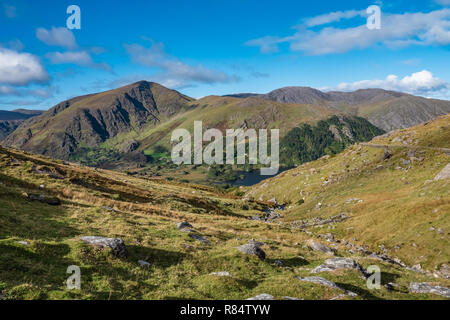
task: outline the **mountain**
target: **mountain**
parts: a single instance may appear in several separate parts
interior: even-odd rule
[[[86,165],[114,169],[132,170],[148,176],[164,176],[180,180],[210,183],[212,171],[205,167],[177,167],[170,162],[171,134],[176,128],[183,128],[192,132],[194,121],[203,120],[203,128],[217,128],[224,133],[227,128],[280,129],[282,165],[293,165],[316,159],[325,154],[335,154],[350,144],[369,140],[376,135],[392,129],[415,124],[419,121],[450,111],[450,102],[422,98],[402,93],[377,89],[360,90],[353,92],[327,92],[305,87],[289,87],[275,90],[265,95],[249,94],[245,93],[225,96],[209,96],[196,100],[152,82],[141,81],[118,89],[73,98],[60,103],[39,116],[27,120],[3,141],[3,145],[62,159],[80,162]],[[225,167],[214,169],[213,179],[233,180],[237,176]],[[247,167],[232,169],[250,171],[255,168]]]
[[[101,93],[82,96],[67,100],[53,107],[41,115],[31,119],[18,129],[5,140],[3,144],[29,151],[59,158],[66,159],[79,148],[83,146],[95,147],[106,140],[119,134],[133,130],[139,131],[145,126],[154,126],[177,113],[187,108],[189,103],[192,99],[177,92],[166,88],[158,84],[145,81],[141,81],[130,85]]]
[[[0,141],[4,140],[7,136],[11,133],[25,120],[31,118],[40,114],[45,111],[36,110],[16,109],[18,110],[8,111],[0,110]]]
[[[366,118],[374,125],[386,131],[409,127],[445,114],[450,113],[450,101],[423,98],[408,94],[380,89],[362,89],[352,92],[340,92],[336,91],[326,92],[307,87],[285,87],[273,91],[260,97],[278,102],[310,104],[325,106],[332,109],[343,111]]]
[[[326,239],[338,240],[351,250],[362,252],[375,252],[385,256],[394,256],[407,265],[416,265],[415,270],[421,272],[426,269],[432,272],[450,260],[449,217],[450,203],[450,115],[445,115],[411,128],[398,130],[376,137],[369,143],[354,144],[335,156],[325,156],[318,160],[306,163],[266,180],[245,190],[245,198],[263,201],[270,200],[286,204],[287,210],[283,211],[284,224],[303,229],[307,229],[317,236],[323,235]],[[335,217],[346,218],[332,223],[327,229],[322,229],[319,222]]]

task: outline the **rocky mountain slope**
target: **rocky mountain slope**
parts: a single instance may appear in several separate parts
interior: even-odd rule
[[[78,97],[63,102],[55,106],[40,116],[29,121],[11,135],[4,141],[4,145],[13,146],[25,150],[65,159],[82,145],[95,146],[120,133],[132,130],[138,130],[147,125],[155,125],[179,112],[187,107],[187,103],[192,99],[172,90],[166,88],[155,83],[142,81],[121,88],[101,93]]]
[[[402,149],[403,143],[431,147],[444,145],[443,138],[448,137],[449,122],[448,117],[415,129],[398,133],[372,142],[400,145],[399,149],[391,149],[392,156],[386,161],[381,160],[384,154],[383,148],[355,146],[332,158],[322,159],[286,172],[279,177],[251,189],[256,200],[243,196],[245,188],[228,193],[209,187],[127,175],[119,172],[92,168],[0,147],[0,299],[261,299],[444,299],[450,296],[448,237],[449,179],[433,180],[449,159],[439,150],[418,148],[415,154],[406,159],[409,149]],[[71,265],[79,266],[81,271],[81,289],[67,289],[67,268]],[[366,283],[370,265],[377,265],[381,271],[381,283],[379,289],[369,289]],[[270,197],[276,197],[277,202],[293,200],[284,206],[278,205]],[[402,158],[412,162],[403,165]],[[305,196],[303,204],[296,203]]]
[[[450,177],[449,173],[450,161],[450,115],[445,115],[411,128],[391,132],[373,139],[370,143],[361,143],[348,148],[343,152],[333,157],[326,156],[316,161],[306,163],[294,169],[286,171],[275,177],[264,181],[246,190],[245,198],[285,203],[284,222],[294,228],[306,229],[318,236],[322,235],[333,244],[337,238],[340,244],[354,251],[372,252],[397,258],[398,265],[407,266],[419,272],[435,272],[448,263],[450,256]],[[336,222],[325,226],[321,225],[320,221],[333,221],[333,216]]]
[[[178,176],[168,162],[170,155],[170,137],[175,128],[184,128],[192,131],[194,121],[202,120],[205,128],[217,128],[225,132],[226,128],[280,129],[280,137],[283,138],[295,128],[303,124],[314,126],[321,120],[326,120],[335,115],[350,118],[357,116],[367,119],[376,126],[387,131],[416,123],[450,111],[450,102],[420,98],[406,94],[378,89],[359,90],[354,92],[322,92],[313,88],[289,87],[276,90],[266,95],[242,94],[226,96],[210,96],[196,100],[154,83],[142,81],[130,85],[101,93],[78,97],[62,102],[41,115],[26,121],[12,134],[3,141],[3,145],[67,160],[72,160],[94,166],[109,168],[141,168],[151,166],[150,175],[165,174]],[[325,140],[332,136],[342,142],[340,147],[332,141],[321,149],[320,154],[333,150],[340,150],[349,143],[367,140],[380,133],[367,124],[363,124],[353,134],[358,138],[344,142],[346,136],[342,131],[336,135],[336,125],[329,126],[325,133]],[[193,174],[191,168],[184,168],[181,179],[192,181],[205,181],[206,172],[200,170]],[[352,123],[362,123],[357,117]],[[293,159],[286,159],[286,163],[291,163]]]
[[[445,114],[450,113],[450,102],[448,101],[433,99],[428,99],[403,93],[378,89],[363,89],[352,92],[339,92],[335,91],[327,92],[323,92],[319,90],[307,87],[285,87],[260,96],[260,97],[278,102],[312,104],[326,106],[337,110],[344,111],[366,118],[374,125],[386,131],[409,127]]]
[[[45,111],[36,110],[16,109],[18,110],[8,111],[0,110],[0,141],[4,140],[8,135],[12,133],[15,129],[27,119],[31,118],[40,114]]]

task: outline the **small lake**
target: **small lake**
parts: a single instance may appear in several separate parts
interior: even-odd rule
[[[275,176],[291,168],[280,168],[277,174],[273,175],[262,175],[261,176],[259,168],[258,170],[254,170],[250,172],[241,171],[237,173],[238,177],[240,175],[244,175],[244,179],[237,179],[236,181],[228,182],[231,184],[235,186],[251,186],[256,184],[264,180]]]

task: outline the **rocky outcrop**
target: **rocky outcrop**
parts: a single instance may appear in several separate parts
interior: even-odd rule
[[[353,269],[359,271],[365,278],[369,275],[365,269],[359,264],[351,258],[346,258],[339,257],[335,258],[332,258],[325,260],[325,262],[321,265],[312,270],[311,273],[329,272],[331,271],[347,269]]]
[[[80,239],[83,241],[94,246],[102,248],[110,248],[115,256],[119,258],[127,258],[128,254],[128,253],[127,249],[123,240],[119,238],[111,238],[95,236],[85,236]]]
[[[434,180],[439,180],[450,179],[450,163],[449,163],[435,176]]]
[[[155,125],[160,122],[160,117],[170,117],[184,108],[191,99],[175,91],[166,88],[156,83],[143,81],[102,93],[78,97],[60,103],[41,115],[26,122],[4,141],[5,146],[13,147],[62,159],[67,159],[82,146],[96,147],[101,143],[121,133],[125,133],[149,125]],[[132,141],[125,147],[125,154],[136,148],[136,144]],[[32,135],[27,134],[32,127]]]
[[[239,251],[246,254],[255,255],[262,260],[266,259],[266,255],[264,251],[259,247],[263,245],[263,244],[258,242],[252,241],[250,241],[246,244],[242,245],[236,248],[239,250]]]
[[[272,295],[268,294],[259,294],[261,295],[257,295],[257,296],[246,299],[247,300],[275,300],[275,299]]]
[[[435,294],[443,296],[447,298],[450,298],[450,289],[442,286],[433,286],[426,283],[423,283],[411,282],[409,288],[410,291],[414,293],[418,293]]]

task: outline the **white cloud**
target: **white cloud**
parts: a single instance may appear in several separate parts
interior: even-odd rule
[[[364,10],[359,11],[355,10],[350,10],[346,11],[341,11],[333,12],[306,19],[304,20],[304,24],[309,27],[311,27],[330,23],[335,22],[337,22],[343,19],[348,19],[353,18],[359,16],[366,16],[366,11]]]
[[[12,85],[26,85],[32,83],[41,83],[49,80],[49,75],[37,57],[28,53],[20,53],[11,49],[0,48],[0,83]]]
[[[57,27],[59,28],[52,27],[50,31],[44,28],[38,28],[36,32],[36,36],[39,40],[48,45],[54,46],[58,46],[63,47],[67,49],[76,49],[77,45],[74,34],[69,29],[62,27]]]
[[[291,50],[313,55],[343,53],[355,49],[365,49],[380,44],[395,48],[413,45],[450,45],[450,9],[442,9],[426,13],[415,13],[393,14],[382,13],[381,29],[371,31],[367,28],[364,20],[362,25],[346,28],[324,27],[318,31],[309,29],[311,25],[319,25],[350,17],[357,16],[356,12],[351,11],[327,14],[305,20],[305,24],[297,27],[298,31],[292,35],[283,37],[268,36],[248,41],[246,45],[260,47],[260,51],[264,53],[276,51],[279,43],[289,43]]]
[[[88,51],[70,51],[66,52],[55,52],[47,53],[46,56],[50,61],[51,63],[56,64],[73,64],[86,67],[89,67],[102,70],[110,71],[111,69],[109,65],[105,63],[95,63],[92,58]]]
[[[24,88],[17,88],[10,86],[3,85],[1,86],[0,87],[0,94],[2,97],[5,96],[11,96],[32,98],[47,98],[52,97],[54,93],[58,91],[56,87],[50,86],[42,88],[36,88],[32,89]]]
[[[343,82],[336,86],[333,90],[346,91],[351,91],[368,88],[380,88],[384,89],[404,92],[426,96],[444,96],[450,94],[450,83],[447,82],[439,78],[433,76],[431,72],[427,70],[423,70],[400,78],[396,75],[389,75],[384,79],[363,80],[349,83]]]
[[[151,46],[148,48],[138,44],[125,44],[125,48],[131,59],[135,63],[159,69],[161,73],[154,75],[152,78],[172,88],[178,88],[191,85],[192,82],[205,83],[211,84],[216,83],[225,83],[234,82],[240,79],[236,76],[231,76],[221,71],[207,68],[201,65],[192,66],[182,62],[177,58],[169,55],[165,53],[163,44],[152,42]]]

